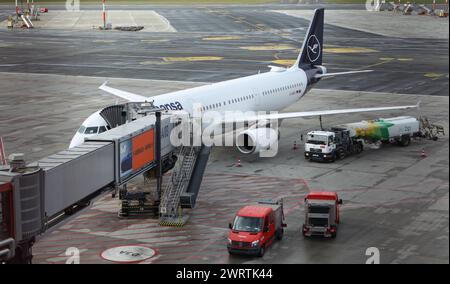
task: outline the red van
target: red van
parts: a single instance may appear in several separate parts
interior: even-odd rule
[[[267,248],[272,244],[275,239],[282,240],[285,225],[284,221],[283,204],[281,199],[277,201],[262,201],[255,205],[246,206],[240,209],[235,216],[233,224],[229,224],[230,231],[228,237],[228,243],[227,247],[230,254],[247,254],[263,256]]]

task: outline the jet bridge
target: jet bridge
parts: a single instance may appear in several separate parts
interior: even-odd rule
[[[156,206],[161,225],[183,225],[186,219],[182,217],[182,208],[194,208],[203,175],[209,155],[209,147],[199,147],[183,146],[176,148],[170,143],[170,132],[176,124],[171,121],[172,115],[166,112],[162,113],[158,110],[148,108],[144,111],[136,110],[130,111],[129,106],[115,106],[104,112],[109,119],[108,123],[120,125],[110,130],[89,138],[79,146],[59,152],[27,165],[22,155],[10,155],[10,166],[0,166],[0,261],[30,263],[32,258],[31,249],[36,236],[45,232],[47,228],[60,222],[65,215],[86,204],[95,196],[106,190],[116,190],[120,187],[125,187],[130,180],[141,174],[157,179],[160,201]],[[174,168],[165,187],[161,188],[162,174]]]

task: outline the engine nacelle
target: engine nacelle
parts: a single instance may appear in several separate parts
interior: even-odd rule
[[[274,144],[278,142],[278,132],[271,128],[256,128],[250,129],[239,133],[236,139],[236,145],[239,151],[244,154],[256,154],[262,151],[271,149]]]

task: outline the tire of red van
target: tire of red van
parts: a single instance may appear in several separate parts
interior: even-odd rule
[[[284,231],[281,227],[277,232],[276,235],[276,239],[278,240],[282,240],[283,238]]]
[[[257,255],[259,256],[257,257],[263,257],[265,253],[265,250],[264,245],[262,245],[259,250]]]

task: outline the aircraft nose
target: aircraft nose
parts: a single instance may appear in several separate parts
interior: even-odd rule
[[[74,147],[78,146],[84,142],[84,140],[83,136],[78,133],[76,133],[73,137],[69,146],[69,149]]]

